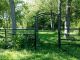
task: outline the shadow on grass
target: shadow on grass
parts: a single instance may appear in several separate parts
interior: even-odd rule
[[[57,45],[57,33],[52,33],[54,34],[41,34],[39,35],[40,41],[40,46],[36,48],[39,48],[36,50],[32,49],[34,50],[26,49],[25,48],[25,52],[23,48],[22,50],[17,50],[17,52],[13,51],[11,52],[10,53],[11,49],[8,54],[7,52],[6,55],[0,55],[0,59],[2,57],[4,58],[1,60],[10,60],[11,57],[14,58],[12,57],[18,58],[14,60],[80,60],[80,46],[78,45],[73,44],[75,45],[62,45],[62,48],[59,49]],[[14,56],[15,54],[17,56]],[[4,59],[5,56],[6,59]],[[3,52],[2,50],[1,52]],[[10,55],[14,55],[12,56]]]
[[[39,48],[38,49],[34,51],[35,50],[26,50],[28,49],[16,51],[12,50],[6,50],[2,51],[4,50],[0,51],[0,59],[1,60],[11,60],[9,59],[18,60],[80,60],[80,46],[74,45],[62,45],[62,47],[60,50],[56,44],[54,44],[47,42],[48,43],[41,42]],[[1,54],[2,52],[5,54]],[[1,59],[1,58],[2,58],[3,59]]]
[[[74,45],[75,46],[71,45],[66,45],[61,47],[63,48],[59,49],[57,45],[49,43],[41,43],[41,44],[40,48],[36,51],[36,59],[41,60],[80,60],[80,46]]]
[[[62,46],[61,50],[63,51],[68,55],[73,56],[71,57],[76,57],[78,59],[76,60],[80,60],[80,44],[70,44],[72,45],[68,45]]]
[[[75,44],[73,45],[74,44],[70,45],[65,44],[67,45],[62,45],[62,48],[59,49],[57,45],[57,34],[55,33],[53,34],[40,34],[39,37],[41,38],[40,41],[40,47],[38,47],[38,49],[36,51],[36,59],[39,60],[80,60],[80,46]]]

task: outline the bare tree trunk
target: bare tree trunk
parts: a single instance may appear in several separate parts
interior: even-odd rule
[[[12,25],[12,30],[13,28],[12,33],[13,34],[17,33],[16,32],[15,28],[16,30],[16,25],[15,14],[15,7],[14,0],[9,0],[10,3],[11,13]]]
[[[66,0],[66,15],[65,28],[65,32],[64,30],[65,34],[66,39],[69,35],[70,25],[70,12],[71,0]]]
[[[50,11],[51,15],[50,20],[51,24],[50,22],[51,28],[52,31],[54,29],[54,25],[53,16],[53,10],[52,12],[53,8],[52,10],[53,6],[52,0],[50,2]]]

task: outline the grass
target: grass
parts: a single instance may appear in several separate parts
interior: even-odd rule
[[[63,44],[61,49],[58,48],[57,43],[57,32],[39,32],[39,35],[40,45],[36,51],[34,50],[29,50],[25,49],[19,50],[9,49],[3,50],[5,49],[0,49],[0,60],[80,60],[80,46],[78,45],[73,44],[75,45],[67,45],[69,44],[65,45],[64,46]]]

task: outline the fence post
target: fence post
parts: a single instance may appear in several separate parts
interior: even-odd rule
[[[58,47],[61,48],[61,38],[60,34],[61,30],[61,0],[58,0]]]

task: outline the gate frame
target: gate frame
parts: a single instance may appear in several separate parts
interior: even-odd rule
[[[38,31],[38,20],[39,16],[48,15],[50,15],[51,19],[52,19],[53,16],[57,16],[58,15],[52,12],[43,12],[45,13],[40,13],[36,14],[35,19],[35,48],[36,50],[38,45],[36,44],[39,44]]]

